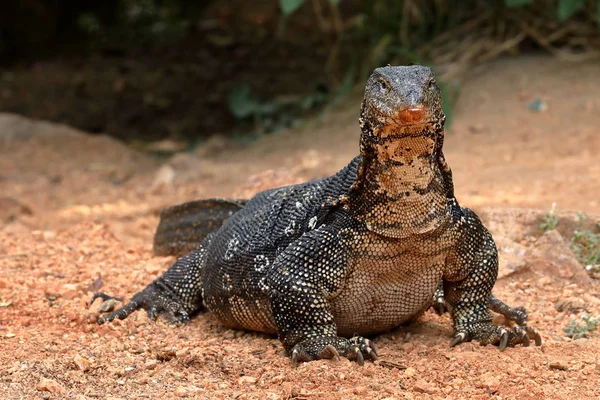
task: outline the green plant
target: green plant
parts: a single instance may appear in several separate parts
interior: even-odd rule
[[[268,99],[261,99],[253,92],[251,87],[247,85],[240,85],[232,88],[228,96],[228,106],[232,115],[240,122],[251,121],[253,125],[253,130],[249,137],[253,138],[260,134],[280,131],[293,125],[298,122],[301,115],[306,112],[315,109],[319,107],[328,101],[329,97],[326,91],[320,88],[309,94],[304,96],[293,96]]]
[[[588,218],[585,214],[580,212],[578,215],[579,220],[577,229],[574,232],[571,241],[571,246],[580,261],[592,275],[596,275],[600,270],[600,234],[592,231],[592,230],[583,228],[583,224]],[[596,223],[596,227],[600,233],[600,221]]]
[[[581,319],[583,322],[582,324],[578,324],[575,320],[571,320],[569,324],[564,330],[568,337],[572,339],[578,339],[584,337],[589,337],[591,333],[595,331],[600,323],[600,316],[593,317],[586,315],[582,315]]]
[[[540,225],[540,228],[546,232],[552,230],[556,228],[559,222],[559,218],[555,215],[556,203],[552,203],[552,207],[547,215],[543,217],[543,221]]]
[[[148,43],[169,43],[183,38],[187,33],[190,26],[190,19],[181,12],[179,1],[141,0],[119,0],[115,20],[104,23],[96,12],[84,12],[77,17],[78,28],[89,36],[93,44],[119,48],[133,48],[140,47]]]

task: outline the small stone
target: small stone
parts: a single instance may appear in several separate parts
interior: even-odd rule
[[[429,386],[428,383],[423,380],[419,380],[414,384],[413,388],[416,392],[423,393],[427,393],[428,391]]]
[[[559,370],[564,371],[568,369],[568,365],[565,363],[559,360],[554,360],[556,361],[551,361],[549,364],[549,368],[553,370]]]
[[[110,312],[114,310],[114,308],[116,301],[115,299],[109,299],[106,301],[102,302],[99,308],[99,311],[103,313]]]
[[[52,393],[62,394],[66,393],[66,391],[64,387],[56,381],[51,379],[45,378],[41,378],[40,382],[37,384],[36,389],[39,391],[44,391]]]
[[[353,392],[357,395],[364,395],[368,392],[368,388],[364,386],[358,386],[354,388]]]
[[[189,391],[184,387],[180,386],[174,390],[174,395],[178,397],[186,397],[189,395]]]
[[[409,367],[404,371],[404,375],[407,377],[412,377],[416,374],[416,370],[414,368],[410,367]]]
[[[572,342],[574,344],[578,346],[585,346],[590,344],[590,340],[587,338],[583,337],[578,339],[577,339]]]
[[[242,385],[245,384],[255,384],[257,380],[257,378],[250,376],[243,376],[238,379],[238,384]]]
[[[83,358],[80,354],[76,354],[73,360],[73,361],[79,370],[84,371],[84,372],[89,370],[91,365],[91,364],[88,359]]]

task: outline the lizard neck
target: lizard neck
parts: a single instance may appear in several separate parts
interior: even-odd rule
[[[389,237],[401,238],[430,232],[438,228],[446,219],[448,213],[449,187],[443,168],[440,164],[441,148],[439,137],[443,132],[432,131],[413,135],[397,134],[391,132],[377,133],[378,141],[367,145],[361,144],[362,161],[349,200],[352,204],[351,210],[356,210],[356,218],[364,222],[368,229],[376,233]]]

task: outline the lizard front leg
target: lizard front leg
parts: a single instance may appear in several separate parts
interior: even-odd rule
[[[471,210],[464,209],[464,215],[457,227],[460,233],[455,254],[451,257],[444,280],[444,291],[446,300],[451,306],[455,329],[455,336],[450,346],[454,346],[465,341],[477,340],[483,345],[489,344],[498,345],[501,351],[508,346],[514,346],[520,344],[527,347],[532,339],[537,346],[541,345],[541,337],[537,331],[531,327],[526,325],[526,312],[523,307],[511,308],[490,294],[497,277],[498,265],[498,257],[496,247],[490,234],[478,218]],[[520,325],[513,328],[504,327],[491,322],[492,318],[489,308],[509,316]]]
[[[291,356],[293,366],[300,362],[329,358],[336,358],[342,355],[363,365],[364,359],[377,360],[376,349],[370,340],[362,337],[344,338],[338,336],[334,316],[330,310],[329,299],[341,291],[347,274],[347,248],[339,243],[336,231],[329,226],[324,226],[305,234],[278,256],[268,276],[270,300],[280,339]]]

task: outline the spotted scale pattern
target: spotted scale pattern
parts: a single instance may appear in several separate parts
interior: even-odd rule
[[[417,318],[431,305],[437,288],[437,301],[451,310],[455,326],[453,345],[469,340],[506,346],[541,341],[538,333],[526,325],[526,312],[521,308],[511,308],[492,296],[491,291],[497,276],[497,252],[492,237],[472,210],[460,207],[455,197],[451,171],[442,153],[444,116],[441,106],[441,97],[431,70],[422,66],[378,68],[368,80],[360,118],[361,131],[360,154],[338,173],[326,179],[264,191],[250,200],[215,232],[207,237],[198,249],[181,258],[162,277],[134,296],[131,302],[100,321],[123,318],[140,307],[185,323],[188,316],[205,307],[227,326],[278,334],[294,363],[342,355],[361,363],[366,359],[376,360],[377,354],[372,342],[364,336],[386,331]],[[490,306],[521,325],[511,329],[491,323]]]

